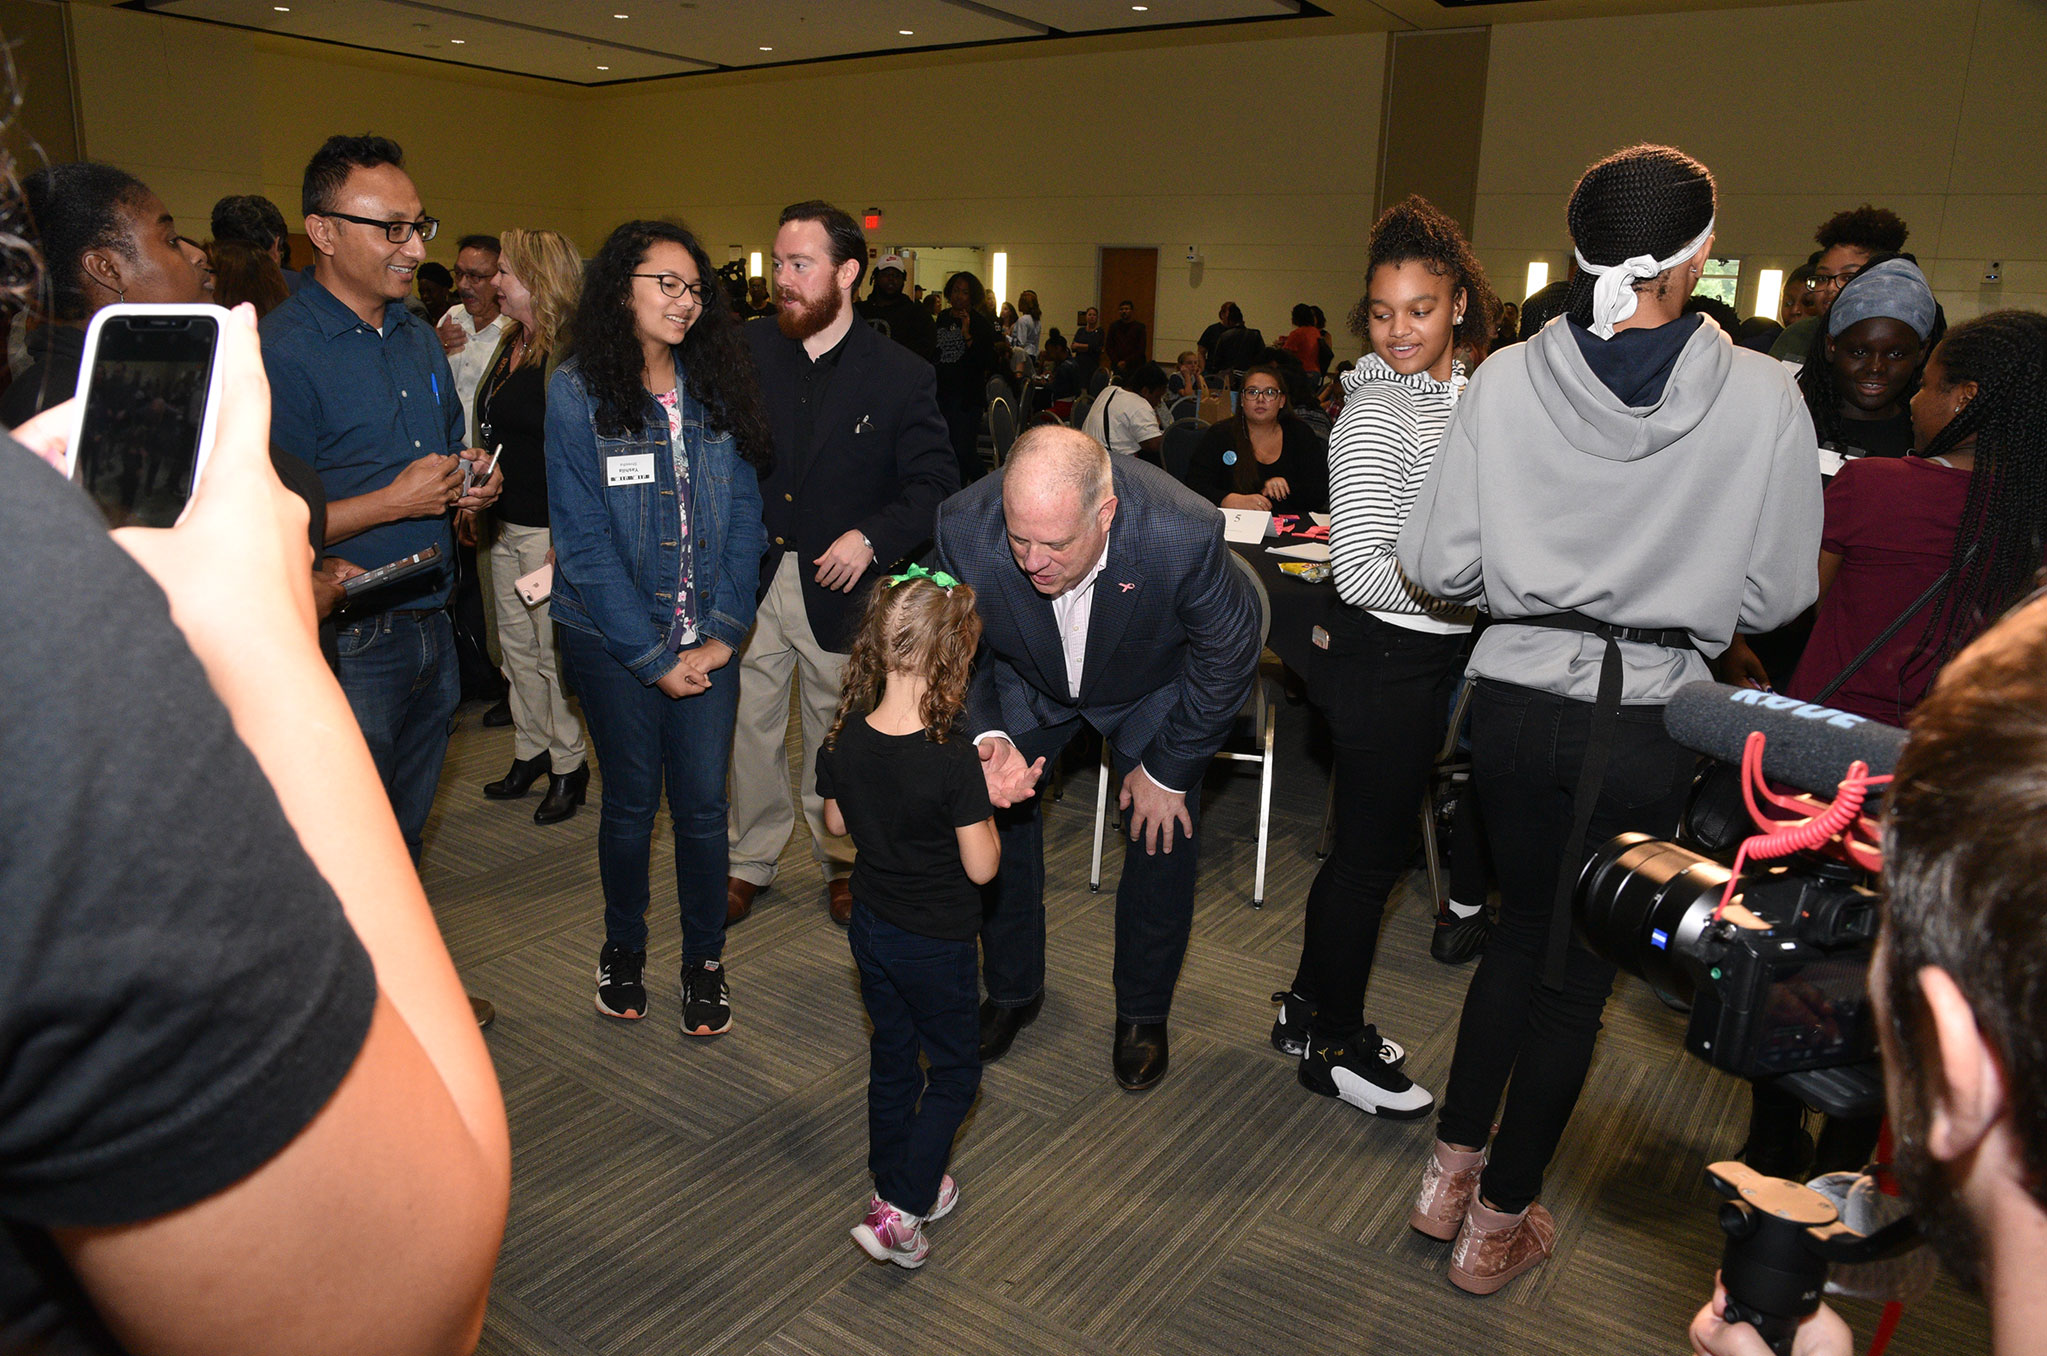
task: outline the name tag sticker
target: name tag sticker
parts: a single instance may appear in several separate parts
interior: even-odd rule
[[[650,452],[613,455],[605,458],[606,481],[607,487],[614,487],[653,483],[655,479],[654,453]]]

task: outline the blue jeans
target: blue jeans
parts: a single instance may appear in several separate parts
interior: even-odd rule
[[[869,1124],[869,1166],[879,1196],[907,1213],[923,1216],[935,1205],[955,1137],[975,1097],[981,1079],[975,942],[933,939],[898,928],[875,915],[855,897],[848,940],[861,977],[862,998],[875,1030],[870,1043]],[[919,1066],[920,1049],[929,1071]]]
[[[1173,852],[1148,854],[1142,842],[1126,839],[1123,867],[1117,891],[1114,984],[1117,1020],[1137,1024],[1166,1022],[1190,934],[1199,844],[1201,778],[1195,775],[1186,789],[1186,806],[1195,834],[1183,839],[1175,822]],[[993,909],[984,920],[981,937],[988,998],[997,1007],[1026,1007],[1044,988],[1045,928],[1042,793],[996,814],[1002,852]],[[1081,725],[1077,720],[1017,737],[1017,747],[1027,762],[1055,758]],[[1113,791],[1138,761],[1114,749],[1112,740]]]
[[[677,888],[685,964],[721,959],[726,927],[726,769],[732,743],[739,685],[737,663],[713,672],[709,691],[679,700],[642,683],[610,654],[596,635],[564,625],[559,629],[563,656],[580,699],[601,774],[602,800],[598,845],[607,941],[633,951],[645,950],[652,831],[665,779],[673,830]]]
[[[459,677],[451,624],[444,610],[424,612],[387,612],[353,622],[338,630],[339,678],[372,757],[415,865],[420,861],[422,831],[432,805],[449,738],[450,721],[459,702]]]

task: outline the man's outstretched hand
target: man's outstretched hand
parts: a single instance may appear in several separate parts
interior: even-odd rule
[[[1021,754],[1007,738],[984,739],[978,748],[990,802],[995,808],[1008,808],[1035,795],[1035,786],[1047,760],[1042,756],[1033,763],[1026,764]]]

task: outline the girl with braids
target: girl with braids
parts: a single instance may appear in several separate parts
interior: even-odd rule
[[[1826,700],[1831,706],[1901,726],[1945,662],[2031,587],[2047,546],[2047,315],[2017,310],[1989,313],[1951,329],[1926,365],[1924,382],[1910,406],[1919,455],[1901,459],[1863,459],[1847,464],[1828,487],[1819,568],[1821,600],[1812,638],[1786,691],[1810,700],[1914,604],[1923,621],[1911,617]],[[1832,312],[1850,304],[1867,271],[1844,289]]]
[[[1312,694],[1329,723],[1335,753],[1331,848],[1307,897],[1302,958],[1273,1030],[1274,1047],[1298,1057],[1297,1080],[1310,1091],[1392,1119],[1419,1119],[1434,1107],[1434,1097],[1401,1072],[1402,1049],[1364,1021],[1363,1006],[1386,900],[1412,858],[1419,805],[1469,646],[1474,610],[1427,595],[1403,576],[1395,555],[1398,536],[1466,379],[1452,352],[1460,341],[1483,347],[1495,324],[1498,303],[1458,226],[1425,199],[1413,195],[1381,214],[1370,234],[1366,292],[1351,313],[1351,328],[1371,349],[1345,380],[1346,400],[1331,440],[1331,558],[1341,603],[1327,621],[1329,661]]]
[[[981,1075],[977,938],[983,917],[980,886],[994,879],[1000,860],[999,840],[977,751],[958,727],[982,627],[969,585],[914,565],[872,590],[847,663],[838,712],[816,758],[816,783],[830,832],[850,835],[856,845],[849,938],[872,1026],[868,1104],[872,1195],[852,1237],[874,1258],[915,1269],[929,1256],[922,1225],[952,1211],[960,1195],[946,1168],[955,1136],[975,1096]]]
[[[1784,366],[1734,344],[1708,316],[1683,310],[1714,240],[1715,181],[1704,165],[1669,146],[1633,146],[1591,166],[1574,189],[1567,216],[1578,265],[1563,318],[1488,359],[1458,403],[1399,541],[1399,563],[1412,584],[1443,600],[1483,603],[1494,619],[1472,651],[1473,789],[1500,882],[1501,906],[1465,1002],[1434,1146],[1409,1223],[1454,1245],[1448,1274],[1461,1289],[1484,1295],[1545,1260],[1557,1226],[1536,1199],[1586,1077],[1615,968],[1573,939],[1571,906],[1576,878],[1589,853],[1622,831],[1673,831],[1697,762],[1663,730],[1663,705],[1741,630],[1782,626],[1813,601],[1822,503],[1812,423]]]
[[[596,1007],[605,1016],[636,1020],[647,1012],[644,970],[650,839],[664,780],[672,819],[683,942],[682,1024],[685,1034],[712,1036],[730,1029],[732,1013],[721,959],[726,925],[726,776],[736,717],[737,673],[722,673],[752,625],[764,535],[756,470],[771,456],[751,356],[717,290],[714,269],[694,235],[672,222],[633,221],[616,228],[590,265],[571,327],[573,352],[546,385],[545,454],[549,523],[557,562],[550,609],[604,775],[598,850],[607,935],[598,960]]]
[[[1246,369],[1236,415],[1211,425],[1189,458],[1185,481],[1189,488],[1221,507],[1301,514],[1328,510],[1328,465],[1320,436],[1291,413],[1287,376],[1275,362],[1259,362]]]

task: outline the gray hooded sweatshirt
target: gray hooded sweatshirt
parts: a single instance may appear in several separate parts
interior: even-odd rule
[[[1735,631],[1765,632],[1792,620],[1815,599],[1823,510],[1815,431],[1792,379],[1781,364],[1732,344],[1708,317],[1685,343],[1656,402],[1629,408],[1594,374],[1563,318],[1480,366],[1452,418],[1399,541],[1399,564],[1417,585],[1445,599],[1479,602],[1497,623],[1480,636],[1468,672],[1585,701],[1594,700],[1605,641],[1591,634],[1506,625],[1516,618],[1571,610],[1620,627],[1688,631],[1700,652],[1622,641],[1625,704],[1661,704],[1685,683],[1711,678],[1704,657],[1722,653]]]

